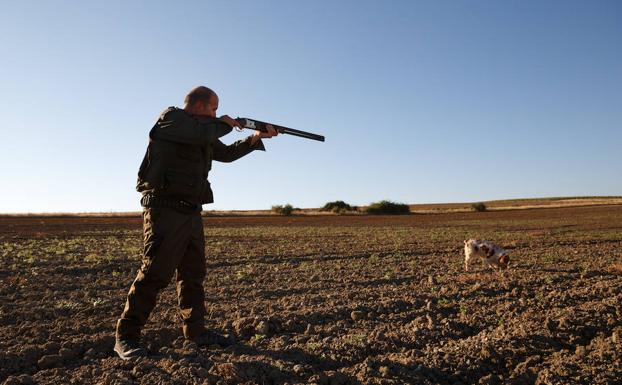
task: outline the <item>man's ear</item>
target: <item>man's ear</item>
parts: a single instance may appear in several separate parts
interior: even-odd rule
[[[202,110],[202,106],[200,105],[201,101],[196,101],[192,104],[190,104],[186,105],[185,109],[193,114],[196,114],[201,112]]]

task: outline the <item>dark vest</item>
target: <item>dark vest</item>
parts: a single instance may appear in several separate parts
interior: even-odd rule
[[[220,122],[199,121],[182,110],[172,107],[162,114],[150,132],[148,148],[138,171],[137,191],[155,196],[170,197],[187,201],[196,204],[205,204],[213,202],[213,194],[207,178],[211,168],[214,140],[232,130],[228,127],[222,128]]]

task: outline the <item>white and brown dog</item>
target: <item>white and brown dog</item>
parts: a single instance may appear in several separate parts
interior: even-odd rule
[[[497,269],[507,269],[510,259],[506,251],[494,244],[488,241],[472,239],[464,240],[465,266],[465,270],[469,272],[469,267],[470,261],[476,257],[480,257],[486,266]]]

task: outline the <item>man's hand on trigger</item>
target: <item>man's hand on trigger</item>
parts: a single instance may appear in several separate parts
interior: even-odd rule
[[[229,125],[233,128],[237,128],[240,130],[244,128],[239,122],[232,118],[227,115],[224,115],[220,117],[219,120]]]

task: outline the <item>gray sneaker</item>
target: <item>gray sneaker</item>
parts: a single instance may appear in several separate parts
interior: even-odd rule
[[[116,340],[114,350],[122,360],[128,360],[139,357],[142,357],[146,355],[146,350],[140,346],[137,340],[131,340]]]

